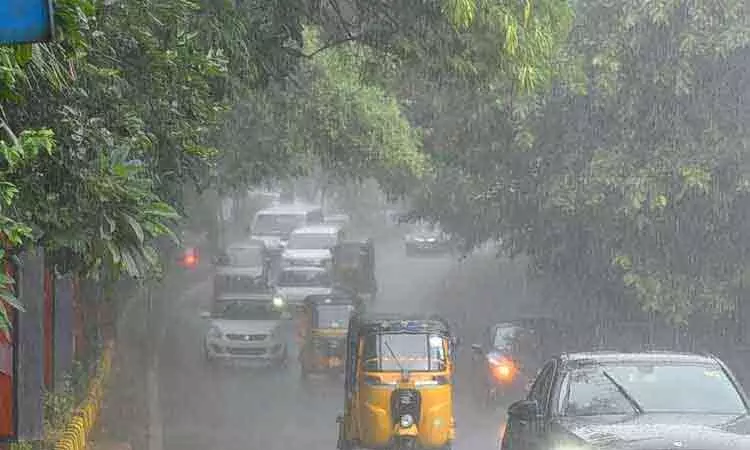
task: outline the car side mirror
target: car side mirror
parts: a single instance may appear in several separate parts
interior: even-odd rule
[[[211,312],[207,311],[203,311],[200,313],[200,317],[203,319],[209,319],[212,317]]]
[[[478,344],[472,344],[471,349],[472,347],[473,352],[479,354],[483,354],[484,352],[482,346]]]
[[[511,404],[508,409],[508,414],[510,418],[528,421],[538,418],[540,414],[539,406],[535,400],[524,399]]]

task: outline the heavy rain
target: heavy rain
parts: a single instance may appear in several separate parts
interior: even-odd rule
[[[750,102],[750,2],[738,0],[566,0],[44,0],[0,0],[0,354],[0,450],[585,450],[750,449],[750,327],[749,292],[750,220]]]

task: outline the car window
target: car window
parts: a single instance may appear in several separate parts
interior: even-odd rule
[[[654,365],[649,364],[619,363],[592,366],[578,369],[572,372],[563,399],[563,414],[574,416],[587,415],[626,414],[633,413],[636,408],[633,402],[645,412],[660,413],[693,413],[739,415],[747,412],[744,403],[736,388],[721,367],[715,366],[662,363]]]
[[[555,365],[553,360],[546,364],[538,375],[532,386],[529,395],[529,399],[536,400],[539,406],[542,410],[546,410],[547,402],[549,395],[550,389],[552,385]]]
[[[253,267],[262,266],[264,263],[264,255],[263,248],[255,246],[256,247],[231,247],[227,249],[223,259],[229,265],[243,267]]]
[[[305,221],[305,214],[258,214],[253,225],[253,233],[257,234],[274,235],[282,236],[287,235],[300,226],[304,225]]]
[[[338,239],[336,234],[320,234],[298,233],[292,233],[287,246],[288,249],[306,249],[304,250],[328,249],[333,247],[337,244]]]
[[[247,301],[230,301],[219,301],[214,304],[213,311],[213,316],[220,319],[229,320],[281,320],[281,311],[272,307],[270,303],[266,304],[262,303]]]
[[[279,276],[277,283],[278,286],[283,287],[331,287],[332,281],[328,273],[324,271],[304,270],[284,270]]]
[[[512,349],[514,345],[514,341],[516,341],[521,334],[522,329],[516,326],[499,326],[495,328],[491,343],[493,349]]]

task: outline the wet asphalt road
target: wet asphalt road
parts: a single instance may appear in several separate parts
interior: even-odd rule
[[[201,355],[201,340],[207,324],[198,316],[202,309],[207,309],[211,288],[210,279],[198,284],[181,297],[172,299],[159,352],[159,386],[164,446],[164,450],[301,450],[334,450],[336,439],[335,417],[343,407],[343,382],[316,380],[311,387],[305,388],[300,384],[294,342],[290,335],[290,365],[281,371],[240,368],[213,368],[206,365]],[[377,250],[377,274],[380,287],[376,310],[395,312],[409,312],[418,311],[443,312],[445,299],[440,295],[445,289],[444,281],[457,271],[458,262],[449,258],[406,258],[399,242],[380,246]],[[491,414],[477,411],[460,385],[456,394],[456,411],[458,439],[454,447],[459,450],[491,449],[495,447],[502,416],[501,410]],[[467,353],[470,342],[461,351]]]

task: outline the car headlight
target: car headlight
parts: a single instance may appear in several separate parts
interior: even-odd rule
[[[277,308],[281,308],[284,307],[285,303],[286,303],[284,298],[282,296],[276,295],[275,297],[274,295],[272,302],[273,306]]]
[[[208,337],[214,339],[221,339],[223,335],[221,330],[218,326],[213,326],[209,329],[208,333]]]
[[[414,419],[412,415],[408,414],[405,414],[400,417],[400,426],[403,428],[407,428],[411,427],[414,423]]]

